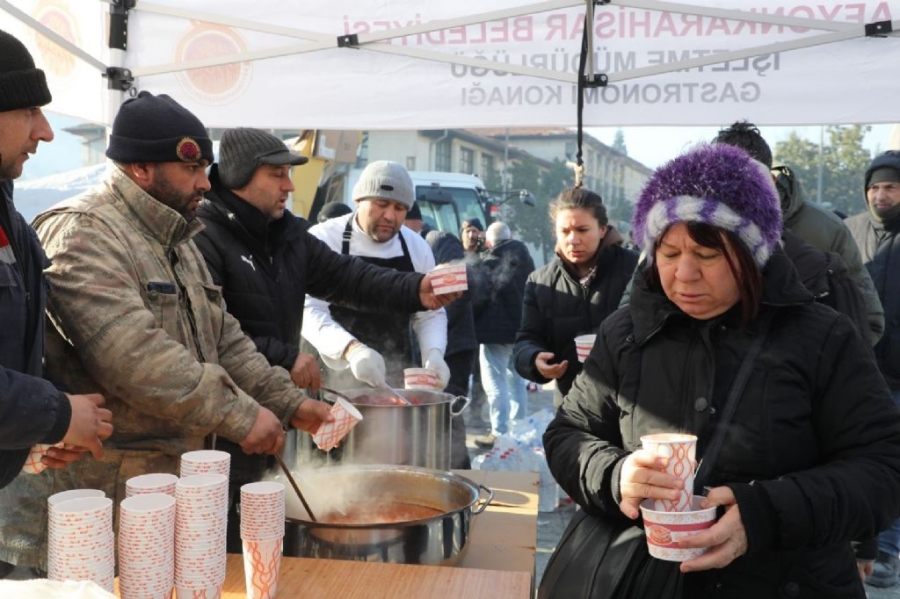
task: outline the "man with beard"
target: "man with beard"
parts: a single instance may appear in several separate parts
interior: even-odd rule
[[[885,315],[885,327],[883,335],[874,348],[877,364],[889,387],[895,404],[900,405],[900,317],[900,292],[898,272],[900,266],[900,151],[892,150],[875,157],[865,172],[864,183],[865,203],[867,211],[848,218],[846,223],[856,243],[877,290]],[[894,587],[900,583],[900,519],[878,535],[878,553],[873,572],[866,580],[867,584],[879,587]]]
[[[311,433],[331,417],[327,405],[305,396],[284,369],[270,366],[225,308],[220,289],[214,284],[202,256],[192,238],[202,226],[194,214],[209,184],[205,168],[213,158],[212,143],[199,119],[168,96],[142,92],[122,105],[114,121],[106,154],[113,162],[104,183],[39,215],[34,225],[52,263],[45,271],[48,281],[47,374],[69,387],[105,393],[117,429],[106,445],[103,459],[82,463],[80,468],[38,477],[19,477],[0,494],[0,558],[19,565],[47,568],[47,495],[68,489],[96,487],[117,503],[123,498],[126,479],[149,472],[178,472],[180,454],[210,446],[216,435],[238,443],[246,453],[279,454],[284,446],[284,428],[291,426]]]
[[[447,318],[444,309],[413,313],[380,313],[334,305],[307,295],[301,334],[318,352],[329,369],[327,383],[330,388],[345,389],[354,386],[354,379],[373,387],[384,388],[386,380],[394,387],[403,387],[403,368],[412,366],[409,328],[411,320],[417,337],[425,367],[437,371],[443,390],[451,377],[444,357],[447,341]],[[435,265],[433,253],[423,238],[403,225],[407,214],[414,202],[414,186],[406,169],[396,162],[375,161],[365,168],[353,189],[356,212],[326,221],[311,228],[311,233],[342,254],[357,256],[367,262],[405,272],[429,272]],[[347,376],[348,367],[352,377]]]

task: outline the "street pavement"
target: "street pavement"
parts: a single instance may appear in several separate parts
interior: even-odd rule
[[[575,506],[570,502],[562,501],[554,512],[539,512],[538,517],[536,554],[535,563],[535,589],[537,589],[549,558],[575,510]],[[474,445],[475,436],[487,434],[489,430],[487,407],[482,404],[480,414],[477,406],[473,404],[464,413],[467,426],[467,444],[471,458],[487,452]],[[529,392],[529,414],[544,409],[552,410],[554,393],[552,383],[534,392]],[[876,588],[866,585],[867,598],[872,599],[900,599],[900,585],[885,589]]]

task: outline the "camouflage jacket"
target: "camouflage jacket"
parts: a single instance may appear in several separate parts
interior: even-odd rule
[[[258,403],[272,410],[286,426],[304,397],[283,368],[271,367],[226,311],[220,288],[213,284],[203,258],[191,239],[202,226],[197,220],[189,223],[179,214],[146,194],[120,170],[112,166],[104,184],[38,215],[34,225],[53,264],[46,272],[49,281],[48,312],[53,326],[47,341],[47,375],[82,393],[94,389],[104,394],[114,415],[115,434],[107,444],[120,449],[158,449],[170,454],[198,447],[197,439],[213,433],[238,443],[246,437],[258,413]]]

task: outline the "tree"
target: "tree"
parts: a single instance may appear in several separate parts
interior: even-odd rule
[[[862,146],[864,136],[872,127],[860,125],[845,126],[829,126],[826,130],[827,143],[822,147],[822,195],[821,200],[823,207],[840,211],[848,215],[855,214],[864,210],[863,194],[864,172],[872,158],[871,153]],[[786,141],[777,143],[775,150],[777,161],[790,167],[798,178],[807,200],[814,203],[818,201],[817,194],[819,170],[819,145],[792,133]]]
[[[628,154],[627,149],[625,142],[624,134],[621,128],[616,131],[612,147],[613,151],[614,150],[625,156],[629,155]]]
[[[505,222],[516,232],[516,237],[524,242],[532,244],[541,249],[546,261],[552,254],[555,244],[553,227],[548,218],[549,204],[563,189],[573,184],[573,175],[562,160],[555,159],[550,169],[542,173],[534,160],[526,159],[513,164],[510,169],[510,192],[526,189],[535,196],[535,207],[525,206],[513,194],[513,199],[501,207]]]

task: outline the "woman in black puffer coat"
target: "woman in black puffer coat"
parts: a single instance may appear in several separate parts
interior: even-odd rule
[[[530,274],[526,284],[521,325],[516,336],[514,351],[515,368],[522,377],[543,384],[555,379],[557,387],[555,406],[567,392],[582,366],[577,358],[574,339],[581,334],[595,333],[603,320],[616,309],[637,262],[637,253],[623,248],[621,235],[608,222],[606,209],[599,194],[581,188],[570,188],[563,191],[550,206],[550,217],[555,229],[557,259]]]
[[[700,147],[660,168],[648,183],[637,203],[634,220],[635,239],[647,250],[647,262],[636,277],[630,304],[605,320],[585,367],[543,436],[551,472],[585,512],[609,521],[639,520],[639,503],[646,498],[670,498],[682,484],[641,447],[640,436],[658,432],[682,432],[698,435],[697,459],[702,459],[716,427],[733,380],[753,340],[761,334],[764,340],[710,476],[709,490],[700,507],[721,506],[715,526],[679,543],[681,547],[705,547],[709,552],[676,567],[684,597],[735,598],[865,598],[850,541],[870,536],[889,525],[900,513],[900,416],[863,340],[846,317],[812,300],[777,243],[782,229],[778,197],[768,173],[740,149],[719,145]],[[559,596],[560,577],[542,584],[541,597]],[[608,589],[590,589],[584,596],[609,597]],[[759,331],[764,321],[771,322],[767,334]],[[640,599],[646,595],[632,592],[623,596]],[[567,580],[577,579],[579,572],[568,572]]]

